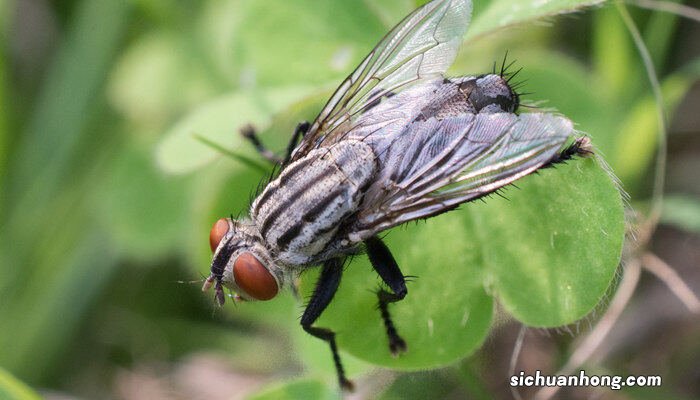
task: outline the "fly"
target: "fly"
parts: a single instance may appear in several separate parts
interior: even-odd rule
[[[569,119],[550,113],[517,113],[521,99],[508,82],[509,76],[502,67],[500,73],[448,78],[443,75],[454,60],[469,22],[472,8],[470,0],[435,0],[412,12],[380,41],[353,73],[344,80],[313,123],[300,123],[294,133],[284,159],[278,159],[264,147],[250,128],[244,133],[264,156],[279,163],[280,172],[253,201],[247,219],[236,220],[229,218],[218,220],[210,232],[210,242],[214,256],[204,290],[214,286],[216,302],[224,304],[224,286],[235,292],[239,300],[270,300],[284,287],[292,287],[294,279],[307,268],[321,265],[321,274],[300,322],[306,332],[329,343],[341,387],[351,389],[340,360],[333,330],[313,325],[331,301],[339,285],[346,257],[364,252],[388,289],[377,291],[379,313],[385,325],[391,353],[398,354],[408,349],[389,316],[388,304],[402,300],[407,294],[405,278],[387,246],[379,238],[378,233],[413,220],[424,219],[452,210],[463,203],[485,196],[543,167],[591,152],[589,138],[577,135]]]

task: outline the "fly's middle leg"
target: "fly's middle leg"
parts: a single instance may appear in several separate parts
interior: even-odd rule
[[[391,290],[391,292],[381,289],[377,292],[378,300],[378,305],[386,330],[389,342],[389,347],[392,354],[396,355],[407,350],[407,346],[404,340],[397,332],[395,326],[388,310],[388,304],[402,300],[407,294],[406,281],[395,260],[386,245],[378,237],[373,237],[365,241],[366,249],[370,262],[383,281]]]
[[[244,126],[240,131],[242,136],[251,142],[261,156],[273,164],[281,164],[281,166],[285,166],[291,158],[292,153],[299,141],[307,132],[310,126],[309,121],[303,121],[298,124],[286,149],[285,157],[281,158],[264,145],[258,136],[255,128],[251,125]]]
[[[329,304],[336,292],[340,282],[342,274],[343,260],[335,258],[325,262],[313,293],[309,302],[301,318],[301,325],[306,332],[329,343],[338,377],[339,383],[341,387],[347,390],[353,390],[354,385],[351,381],[347,379],[339,355],[334,333],[331,329],[312,326]]]

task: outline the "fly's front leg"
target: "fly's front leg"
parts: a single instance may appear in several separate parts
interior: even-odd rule
[[[388,304],[402,300],[407,295],[406,281],[395,260],[386,245],[378,237],[373,237],[365,241],[366,249],[370,262],[383,281],[391,290],[390,292],[380,288],[377,293],[378,299],[378,305],[386,330],[389,342],[389,347],[392,354],[396,355],[407,350],[406,342],[401,338],[397,332],[388,310]]]
[[[292,153],[299,141],[309,129],[310,125],[306,120],[298,124],[287,147],[286,154],[284,158],[279,157],[266,147],[259,138],[255,129],[252,125],[245,125],[240,131],[242,136],[251,142],[261,156],[273,164],[280,164],[283,166],[289,162]]]
[[[309,121],[303,121],[298,124],[288,145],[285,157],[282,162],[281,166],[283,167],[287,165],[291,158],[293,152],[299,142],[305,135],[308,131],[310,127]]]
[[[325,262],[311,298],[301,318],[301,325],[306,332],[329,343],[331,348],[333,358],[339,382],[342,388],[349,390],[353,390],[353,383],[347,379],[339,356],[335,336],[335,332],[327,328],[313,327],[312,325],[320,316],[329,304],[336,292],[340,282],[342,274],[342,265],[343,263],[341,259],[332,259]]]
[[[279,164],[283,160],[278,156],[276,155],[263,144],[260,140],[258,136],[255,128],[251,125],[247,125],[240,129],[241,135],[252,143],[255,148],[262,157],[268,161],[274,164]]]

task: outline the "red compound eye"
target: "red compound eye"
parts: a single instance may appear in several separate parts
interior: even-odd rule
[[[236,284],[251,297],[257,300],[268,300],[274,298],[278,291],[278,286],[276,281],[272,275],[264,265],[250,252],[244,252],[236,259],[233,269],[233,273]]]
[[[215,222],[215,223],[210,231],[209,239],[212,252],[214,252],[222,239],[229,230],[230,228],[229,220],[226,218],[222,218]]]

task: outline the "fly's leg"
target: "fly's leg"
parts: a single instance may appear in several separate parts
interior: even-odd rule
[[[335,332],[327,328],[316,327],[312,326],[329,304],[336,292],[340,282],[342,274],[342,265],[343,263],[341,259],[332,259],[325,262],[313,293],[309,302],[301,318],[301,325],[306,332],[329,343],[331,348],[333,358],[339,382],[341,387],[349,391],[353,390],[353,383],[347,379],[339,356],[335,336]]]
[[[274,164],[280,164],[283,166],[289,162],[293,151],[296,147],[299,141],[309,129],[310,125],[306,120],[298,124],[287,147],[285,158],[281,158],[275,154],[264,145],[258,136],[255,128],[251,125],[247,125],[242,128],[240,132],[242,136],[251,142],[261,156],[265,159]]]
[[[575,156],[587,157],[593,154],[593,149],[589,138],[584,136],[577,139],[569,146],[559,153],[555,154],[553,158],[540,168],[547,168],[552,167],[559,163],[563,163],[571,159]]]
[[[397,332],[388,310],[388,305],[401,300],[407,295],[407,291],[405,278],[388,248],[378,237],[373,237],[365,241],[366,249],[370,261],[373,267],[383,281],[391,290],[390,292],[380,288],[377,293],[378,299],[378,305],[386,330],[389,342],[389,347],[392,354],[396,355],[407,350],[406,342],[401,338]]]
[[[286,166],[289,162],[291,158],[293,152],[299,142],[305,135],[308,131],[310,127],[309,121],[303,121],[298,123],[296,128],[290,141],[287,147],[285,158],[283,160],[281,165],[282,167]]]
[[[273,164],[277,164],[282,162],[282,159],[266,147],[260,140],[255,129],[252,125],[247,125],[240,129],[241,135],[252,143],[255,148],[262,157]]]

